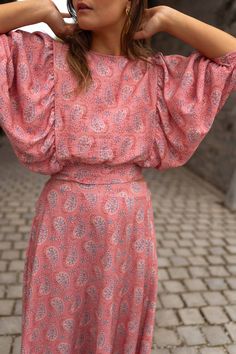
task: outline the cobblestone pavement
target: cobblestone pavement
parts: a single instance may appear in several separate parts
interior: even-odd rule
[[[147,169],[143,172],[152,193],[157,241],[157,251],[159,262],[159,291],[156,316],[156,323],[152,354],[236,354],[236,213],[232,213],[223,206],[223,194],[193,174],[185,166],[160,173],[154,169]],[[23,270],[26,247],[34,211],[34,203],[48,177],[30,172],[21,166],[17,162],[8,144],[4,143],[0,150],[1,162],[0,187],[0,354],[20,354],[21,305]]]

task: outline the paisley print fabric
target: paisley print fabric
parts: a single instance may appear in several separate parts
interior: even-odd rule
[[[50,176],[36,203],[24,268],[21,354],[151,354],[158,285],[158,266],[151,195],[141,169],[151,167],[161,170],[182,165],[190,158],[211,127],[216,116],[228,97],[236,88],[236,51],[214,59],[207,58],[195,50],[190,56],[154,54],[149,63],[141,61],[132,61],[122,56],[103,55],[89,50],[87,57],[93,80],[87,92],[75,95],[76,79],[70,71],[66,60],[67,44],[52,39],[47,33],[16,30],[0,35],[0,124],[7,135],[21,164],[32,171]]]

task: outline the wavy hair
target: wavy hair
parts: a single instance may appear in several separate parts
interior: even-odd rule
[[[149,62],[148,57],[152,56],[153,52],[150,39],[134,40],[133,37],[134,33],[139,30],[143,15],[145,9],[148,7],[147,0],[132,0],[129,14],[127,17],[122,30],[120,41],[122,55],[132,60],[140,59]],[[88,30],[83,30],[77,25],[72,35],[68,35],[64,37],[63,41],[68,44],[69,48],[67,55],[67,61],[70,68],[78,80],[78,90],[87,89],[92,80],[92,76],[87,63],[86,54],[91,48],[92,38],[92,31]],[[73,5],[72,0],[67,0],[67,7],[70,14],[77,24],[77,15]]]

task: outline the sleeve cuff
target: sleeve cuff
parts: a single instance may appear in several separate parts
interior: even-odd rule
[[[228,66],[228,67],[232,65],[232,64],[236,64],[236,48],[235,50],[227,53],[221,56],[216,57],[211,59],[212,60],[216,62],[216,63],[221,65]]]

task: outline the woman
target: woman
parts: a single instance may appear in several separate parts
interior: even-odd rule
[[[158,270],[151,194],[142,175],[142,168],[153,167],[162,170],[183,165],[192,155],[209,130],[217,114],[236,85],[236,39],[227,33],[169,7],[160,5],[147,10],[145,0],[104,0],[68,1],[67,6],[75,20],[75,24],[66,24],[63,19],[69,15],[60,13],[51,0],[27,0],[0,6],[1,95],[0,122],[22,164],[33,171],[50,176],[38,199],[26,256],[23,287],[22,354],[54,354],[58,353],[81,354],[151,354],[157,295]],[[154,33],[164,31],[197,48],[190,56],[151,54],[147,41]],[[38,22],[46,22],[61,40],[54,40],[48,35],[39,31],[32,33],[13,29]]]

